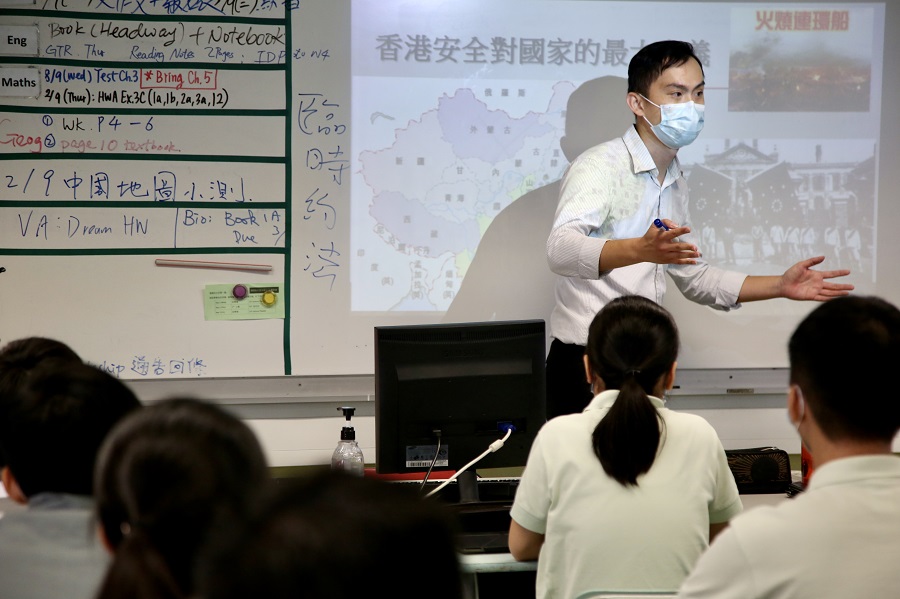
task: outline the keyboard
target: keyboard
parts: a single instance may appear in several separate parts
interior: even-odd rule
[[[512,504],[512,499],[501,499],[499,500],[483,500],[472,503],[449,503],[445,506],[452,512],[459,525],[458,544],[458,550],[465,554],[492,553],[508,553],[508,533],[511,520],[510,511]]]
[[[457,549],[460,553],[467,554],[508,553],[508,531],[497,532],[464,532],[458,535],[457,540]]]

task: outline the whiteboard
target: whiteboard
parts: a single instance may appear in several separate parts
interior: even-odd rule
[[[3,182],[0,194],[0,267],[0,341],[38,334],[66,341],[85,359],[124,379],[157,379],[285,374],[290,372],[290,347],[285,318],[208,319],[204,305],[208,285],[278,288],[281,306],[289,300],[290,150],[288,54],[291,12],[276,4],[227,7],[221,3],[183,5],[101,3],[77,0],[17,6],[3,11],[0,70],[0,161]],[[157,258],[270,265],[270,272],[159,267]]]
[[[0,48],[0,267],[0,342],[32,334],[64,339],[89,361],[129,379],[252,376],[372,374],[374,326],[550,317],[554,281],[541,254],[561,175],[578,150],[622,134],[630,121],[621,88],[630,56],[645,43],[673,37],[692,41],[705,60],[708,117],[701,139],[679,153],[690,186],[694,229],[719,232],[699,243],[710,262],[753,274],[780,274],[790,263],[786,242],[775,248],[781,209],[811,218],[819,230],[805,250],[827,253],[826,267],[851,264],[856,289],[900,302],[900,285],[890,231],[900,220],[900,208],[887,191],[900,187],[900,125],[889,111],[900,90],[895,64],[900,57],[900,9],[886,2],[788,3],[505,0],[412,3],[399,0],[314,0],[249,3],[143,4],[45,1],[0,9],[0,32],[38,50],[30,55],[14,42]],[[776,300],[721,313],[689,303],[671,285],[665,304],[676,316],[683,339],[680,366],[691,369],[777,368],[786,366],[785,342],[793,327],[813,305]],[[207,320],[203,307],[207,285],[276,285],[285,318]],[[826,79],[837,72],[856,83],[846,97],[816,88],[758,97],[758,77]],[[156,267],[156,257],[269,264],[271,272]],[[720,224],[723,213],[765,208],[763,242],[754,245],[750,216],[743,215],[728,250]],[[38,90],[13,84],[36,79]]]

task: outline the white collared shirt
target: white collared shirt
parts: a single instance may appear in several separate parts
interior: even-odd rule
[[[651,469],[639,476],[637,487],[625,487],[606,474],[592,447],[593,430],[618,398],[619,390],[606,390],[594,397],[583,413],[559,416],[545,423],[534,440],[511,510],[511,517],[524,528],[545,536],[538,560],[536,595],[539,599],[572,599],[587,590],[595,589],[675,591],[708,545],[709,523],[726,522],[740,512],[743,507],[723,449],[713,426],[697,415],[671,411],[656,397],[649,398],[666,425],[660,447]]]
[[[584,152],[570,164],[563,178],[555,221],[547,242],[548,260],[551,270],[558,274],[556,286],[556,303],[550,319],[550,335],[566,343],[585,345],[590,322],[601,307],[616,297],[635,293],[662,304],[666,288],[664,273],[668,273],[685,297],[698,303],[725,310],[739,307],[737,300],[746,275],[713,267],[701,259],[694,265],[660,265],[646,262],[600,272],[598,266],[602,249],[607,240],[642,237],[655,218],[667,218],[681,225],[691,225],[688,209],[688,190],[677,157],[671,162],[661,186],[658,180],[658,169],[635,128],[631,126],[622,137],[596,146]],[[692,234],[681,237],[682,241],[696,243]]]
[[[51,597],[64,597],[68,599],[90,599],[96,596],[110,561],[110,555],[104,548],[97,533],[97,525],[94,515],[94,502],[91,497],[56,493],[39,493],[29,497],[27,507],[7,512],[0,522],[0,598],[5,599],[45,599]]]
[[[864,455],[833,460],[816,468],[804,493],[773,506],[756,507],[735,518],[700,559],[680,590],[679,597],[694,599],[816,599],[832,597],[877,598],[900,597],[900,458],[893,455]]]

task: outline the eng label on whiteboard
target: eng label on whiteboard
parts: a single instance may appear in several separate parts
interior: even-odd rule
[[[40,74],[38,68],[14,68],[0,67],[0,97],[37,97],[40,92]]]
[[[29,56],[38,56],[39,52],[38,35],[38,28],[35,26],[0,26],[0,55]]]

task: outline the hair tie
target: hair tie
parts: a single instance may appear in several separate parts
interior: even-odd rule
[[[625,372],[625,376],[633,376],[635,377],[640,374],[641,371],[636,369],[632,369]]]

